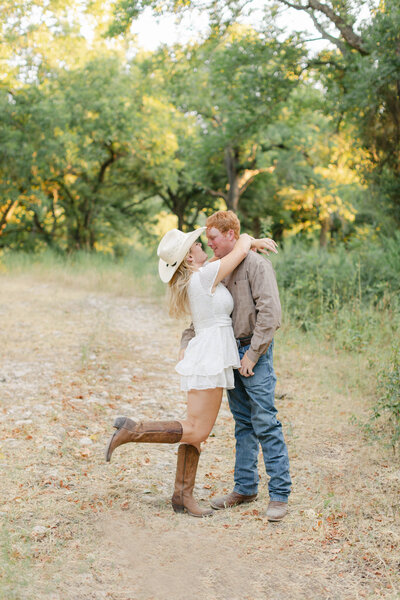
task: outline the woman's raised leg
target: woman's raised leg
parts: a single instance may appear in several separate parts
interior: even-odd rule
[[[213,514],[212,510],[201,509],[193,497],[193,490],[200,453],[200,443],[207,439],[213,427],[220,408],[222,397],[222,387],[208,390],[192,390],[188,392],[186,419],[175,421],[164,421],[136,422],[126,417],[120,417],[116,419],[114,426],[117,430],[111,438],[106,449],[106,460],[109,461],[114,450],[119,446],[128,442],[163,443],[171,443],[182,442],[178,449],[178,458],[174,493],[172,499],[173,508],[177,512],[188,512],[191,516],[201,517]]]
[[[180,441],[195,445],[199,449],[199,443],[207,438],[213,426],[220,407],[222,395],[222,387],[208,390],[192,390],[188,392],[187,409],[187,416],[185,420],[165,421],[136,422],[126,417],[118,417],[114,424],[116,431],[110,439],[106,449],[106,461],[109,462],[112,454],[117,447],[130,442],[143,443],[176,443]]]

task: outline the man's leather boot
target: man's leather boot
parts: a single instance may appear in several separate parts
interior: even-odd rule
[[[174,511],[177,513],[187,512],[190,516],[197,517],[201,517],[212,516],[213,511],[209,509],[202,509],[193,496],[193,492],[200,453],[197,448],[189,444],[181,444],[178,449],[178,454],[174,493],[171,500]]]
[[[214,499],[211,502],[211,506],[216,510],[218,510],[233,507],[243,503],[249,503],[255,501],[257,498],[257,494],[251,495],[245,495],[239,494],[233,491],[229,494],[225,496]]]
[[[286,502],[276,501],[270,500],[266,513],[268,521],[276,522],[282,520],[286,516],[288,508],[288,504]]]
[[[114,426],[117,430],[110,439],[106,449],[105,457],[107,462],[110,461],[112,453],[119,446],[130,442],[145,443],[174,443],[179,442],[182,437],[182,426],[180,422],[176,421],[142,422],[137,423],[129,418],[123,417],[119,417],[114,421]]]

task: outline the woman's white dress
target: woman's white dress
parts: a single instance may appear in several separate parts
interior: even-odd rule
[[[240,368],[240,360],[232,326],[231,314],[233,309],[233,299],[228,290],[220,283],[216,286],[215,292],[211,293],[220,264],[220,260],[206,264],[192,275],[189,283],[188,292],[192,319],[196,335],[190,341],[186,349],[184,357],[176,366],[176,370],[181,376],[181,390],[186,391],[193,389],[209,389],[219,387],[230,389],[234,388],[234,379],[233,368]]]

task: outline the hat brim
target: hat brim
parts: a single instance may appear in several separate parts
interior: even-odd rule
[[[183,244],[177,257],[176,262],[172,265],[167,263],[162,259],[160,257],[158,267],[159,275],[161,279],[164,283],[168,283],[171,279],[181,263],[185,257],[189,250],[192,245],[196,240],[206,229],[206,227],[201,227],[185,235],[187,236]]]

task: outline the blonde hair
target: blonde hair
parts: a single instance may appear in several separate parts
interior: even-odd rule
[[[188,294],[188,287],[191,276],[193,273],[193,268],[187,260],[187,255],[177,269],[169,283],[169,313],[171,317],[179,318],[190,313],[189,299]]]

